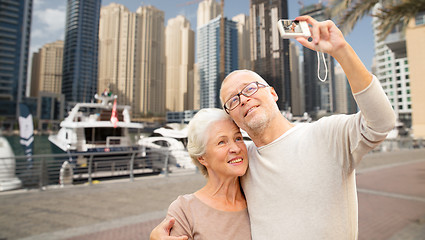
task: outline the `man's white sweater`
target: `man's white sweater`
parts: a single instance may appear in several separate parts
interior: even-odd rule
[[[382,142],[395,123],[395,116],[392,108],[375,75],[371,84],[364,90],[354,95],[361,112],[353,115],[337,115],[325,117],[314,123],[299,124],[292,128],[270,144],[258,148],[253,144],[248,146],[249,162],[249,168],[246,175],[242,179],[242,185],[247,200],[253,240],[265,239],[269,240],[278,239],[357,239],[358,231],[358,208],[355,175],[355,168],[364,155]]]

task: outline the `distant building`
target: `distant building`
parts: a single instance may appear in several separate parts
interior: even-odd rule
[[[142,6],[137,9],[136,14],[136,38],[135,61],[135,68],[134,103],[134,113],[146,116],[165,116],[165,89],[166,84],[165,67],[165,39],[164,12],[152,6]]]
[[[219,70],[220,56],[220,44],[219,40],[221,16],[218,16],[207,24],[197,29],[198,39],[197,59],[199,66],[200,92],[200,108],[209,108],[213,107],[218,108],[222,108],[219,97],[219,93],[221,82]],[[227,75],[232,71],[238,69],[238,49],[237,45],[238,37],[237,27],[235,22],[225,18],[225,69],[224,74]]]
[[[194,80],[193,76],[194,58],[194,50],[195,36],[194,32],[191,28],[190,23],[184,16],[178,15],[176,18],[169,19],[165,30],[165,34],[166,42],[165,46],[166,66],[166,110],[175,112],[194,109]]]
[[[11,119],[15,119],[18,113],[18,106],[24,99],[26,95],[27,82],[27,72],[28,58],[32,12],[33,0],[0,0],[0,87],[0,115]]]
[[[38,52],[33,54],[32,64],[31,81],[31,86],[30,97],[38,97],[39,92],[47,92],[52,93],[61,94],[62,84],[63,51],[64,43],[61,39],[57,41],[52,43],[45,44]]]
[[[251,69],[256,72],[266,80],[275,90],[279,97],[277,102],[278,106],[281,110],[287,110],[291,105],[291,87],[289,45],[289,40],[281,38],[278,31],[277,23],[279,19],[288,19],[288,4],[287,0],[250,0],[250,13],[251,53],[252,64]]]
[[[317,118],[325,114],[329,114],[335,112],[335,100],[334,77],[334,59],[329,55],[325,53],[325,58],[327,66],[327,79],[325,82],[321,82],[318,77],[318,65],[320,62],[320,68],[319,73],[321,78],[324,78],[326,70],[324,66],[324,62],[321,53],[319,56],[319,63],[318,61],[317,52],[304,47],[303,48],[304,62],[303,66],[305,95],[305,111],[309,113],[313,118]],[[323,21],[331,18],[330,17],[326,8],[322,3],[319,3],[303,7],[300,11],[300,15],[310,15],[318,21]]]
[[[250,51],[251,47],[250,36],[250,27],[249,16],[248,16],[244,14],[240,14],[232,18],[232,19],[235,23],[236,21],[238,33],[238,68],[241,69],[251,69],[251,56]]]
[[[351,88],[349,84],[348,80],[341,66],[338,64],[335,68],[334,70],[335,74],[335,104],[334,113],[343,114],[349,114],[356,113],[357,111],[357,105],[352,94]]]
[[[406,42],[405,35],[400,28],[395,28],[385,40],[381,41],[378,35],[378,30],[379,24],[378,20],[375,16],[373,19],[373,25],[375,44],[376,74],[384,90],[387,95],[399,121],[403,122],[407,128],[411,126],[412,105],[411,101],[410,82],[410,72],[406,49]],[[374,13],[379,8],[380,4],[374,6]]]
[[[206,24],[211,20],[215,18],[219,15],[221,14],[221,10],[220,5],[216,0],[205,0],[201,2],[200,2],[198,6],[197,13],[197,28],[199,28]]]
[[[291,41],[289,45],[290,49],[290,55],[291,89],[291,113],[295,116],[301,116],[305,113],[304,93],[304,89],[303,78],[301,77],[300,64],[300,50],[297,46],[294,41]]]
[[[425,83],[424,79],[425,73],[424,63],[425,49],[424,43],[425,35],[425,12],[419,12],[410,22],[406,30],[406,39],[407,55],[409,60],[410,84],[411,93],[410,94],[411,99],[412,121],[412,133],[415,138],[425,138]],[[406,108],[410,108],[408,104]]]
[[[124,6],[116,3],[112,3],[107,6],[102,7],[100,12],[99,33],[99,55],[98,64],[99,68],[98,79],[98,92],[102,92],[107,89],[117,96],[118,103],[131,106],[135,105],[134,98],[134,84],[135,86],[134,74],[136,34],[136,14],[131,12]]]
[[[101,0],[86,0],[82,1],[76,0],[67,0],[67,8],[63,62],[62,92],[65,96],[66,103],[89,102],[93,100],[94,96],[97,92],[98,76],[98,34]]]

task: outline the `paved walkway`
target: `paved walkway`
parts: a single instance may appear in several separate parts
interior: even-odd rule
[[[158,224],[165,215],[167,207],[178,195],[192,192],[202,187],[206,180],[199,174],[192,172],[175,172],[167,178],[161,175],[141,178],[137,178],[133,183],[127,180],[111,181],[102,182],[91,186],[83,185],[62,188],[50,187],[45,191],[33,190],[23,190],[0,193],[0,240],[5,239],[65,239],[69,240],[96,239],[106,240],[111,239],[147,239],[152,228]],[[357,170],[357,180],[359,207],[359,239],[387,239],[391,240],[400,239],[425,239],[425,149],[418,150],[404,150],[388,153],[375,153],[367,155]]]

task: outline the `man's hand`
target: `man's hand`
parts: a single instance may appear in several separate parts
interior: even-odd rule
[[[295,39],[304,46],[313,50],[322,52],[327,53],[336,58],[338,57],[339,50],[343,50],[348,44],[345,39],[342,33],[334,23],[330,20],[319,22],[310,16],[300,16],[294,19],[300,21],[306,21],[309,25],[310,33],[311,31],[312,42],[310,42],[304,37],[299,37]]]
[[[175,219],[173,218],[166,219],[168,218],[166,218],[157,226],[153,229],[150,235],[150,240],[187,240],[188,238],[187,236],[183,236],[175,237],[170,236],[170,232],[175,222]]]

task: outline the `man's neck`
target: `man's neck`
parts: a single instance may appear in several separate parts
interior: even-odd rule
[[[295,126],[293,124],[289,122],[286,118],[279,114],[279,115],[275,117],[272,121],[270,121],[268,125],[261,129],[247,131],[248,134],[253,141],[256,146],[259,147],[264,146],[272,142],[281,136],[290,129]]]

